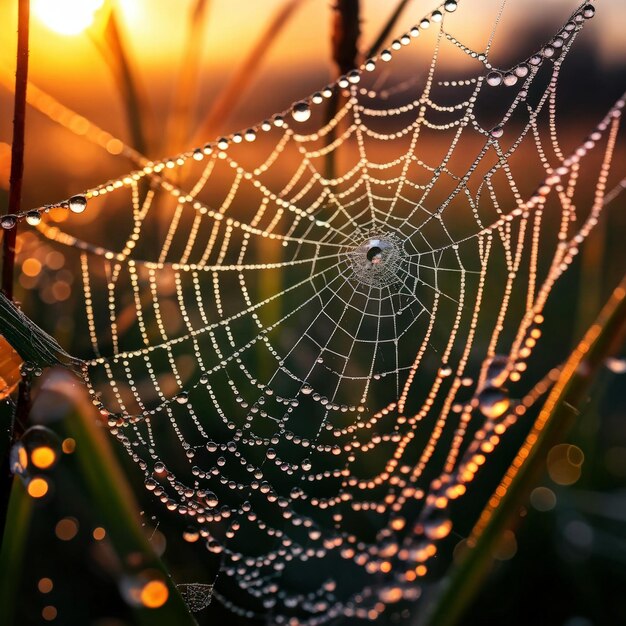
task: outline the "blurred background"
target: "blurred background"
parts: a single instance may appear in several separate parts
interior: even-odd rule
[[[134,166],[123,155],[118,137],[150,158],[160,158],[252,125],[317,90],[338,76],[332,57],[333,9],[327,0],[177,0],[116,0],[116,33],[135,86],[143,124],[139,132],[133,124],[119,81],[119,62],[110,29],[111,2],[32,0],[29,75],[39,108],[47,109],[61,124],[31,107],[27,113],[23,209],[65,198],[130,170]],[[546,454],[546,472],[521,505],[518,516],[494,553],[489,577],[461,624],[599,626],[626,623],[626,498],[626,350],[606,366],[567,438]],[[54,416],[64,412],[47,399],[33,415],[57,431],[65,453],[51,473],[51,491],[35,503],[21,571],[16,581],[16,624],[54,623],[71,625],[120,626],[136,622],[119,583],[115,555],[74,455],[75,439]],[[561,139],[570,147],[578,144],[626,88],[626,4],[620,0],[600,0],[593,21],[583,30],[563,69],[558,101]],[[626,214],[623,197],[610,206],[552,301],[553,333],[543,348],[548,368],[566,357],[619,281],[626,266]],[[80,354],[88,343],[77,320],[80,303],[71,308],[72,284],[77,279],[58,250],[39,244],[25,228],[18,237],[16,296],[27,312],[71,352]],[[526,0],[508,2],[491,56],[494,65],[505,67],[550,37],[576,6],[572,0]],[[177,581],[207,580],[204,552],[169,528],[167,517],[151,509],[139,474],[116,444],[111,447],[134,487],[147,536],[158,554],[162,554]],[[9,170],[17,14],[16,2],[0,2],[0,111],[0,207],[6,207]],[[470,7],[454,34],[467,43],[484,41],[499,3],[465,0]],[[370,49],[399,3],[384,0],[361,0],[361,50]],[[403,32],[436,4],[409,0],[390,33]],[[97,203],[80,217],[80,228],[86,239],[114,216],[101,214]],[[216,602],[198,616],[199,623],[239,623]],[[82,117],[105,131],[98,146],[84,137],[87,126]],[[622,176],[626,159],[623,140],[613,168]],[[51,213],[51,221],[66,221],[69,212]],[[62,111],[46,94],[72,111]],[[450,67],[450,72],[462,75],[463,67]],[[406,615],[396,619],[410,624]]]

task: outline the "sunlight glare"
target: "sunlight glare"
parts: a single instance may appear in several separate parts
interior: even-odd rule
[[[37,18],[50,29],[62,35],[75,35],[80,33],[93,23],[95,12],[103,6],[105,0],[34,0],[33,11]]]

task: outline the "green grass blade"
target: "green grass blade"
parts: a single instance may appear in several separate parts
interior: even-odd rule
[[[2,539],[2,550],[0,554],[0,570],[1,574],[0,591],[0,615],[4,624],[14,624],[15,606],[19,584],[24,563],[24,551],[28,536],[32,511],[32,500],[27,494],[24,486],[19,478],[14,476],[4,535]]]
[[[597,319],[569,357],[525,441],[501,483],[507,492],[500,500],[487,506],[470,539],[474,544],[446,580],[425,621],[428,626],[453,626],[457,624],[489,571],[492,551],[507,523],[516,512],[521,501],[542,471],[546,452],[562,435],[578,412],[576,407],[583,401],[596,374],[626,330],[626,275],[606,303]]]
[[[82,386],[77,386],[73,378],[60,370],[52,373],[45,387],[66,396],[72,407],[64,420],[68,434],[76,440],[76,457],[83,476],[112,545],[123,563],[141,561],[141,570],[157,570],[170,591],[168,599],[162,607],[153,609],[138,607],[136,613],[138,623],[153,626],[190,626],[196,624],[163,563],[155,554],[139,522],[139,512],[132,491],[114,454],[105,432],[98,426],[94,417],[95,410],[83,390]]]

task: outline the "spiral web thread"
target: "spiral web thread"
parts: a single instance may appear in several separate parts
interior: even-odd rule
[[[119,219],[111,240],[127,229],[117,248],[90,243],[43,220],[37,229],[48,241],[75,251],[82,275],[87,327],[94,356],[85,362],[84,379],[111,430],[144,473],[147,489],[186,522],[185,540],[204,540],[219,576],[197,610],[214,595],[234,613],[275,623],[320,624],[341,616],[375,619],[391,605],[414,600],[438,569],[441,545],[468,532],[454,517],[510,428],[525,417],[528,402],[516,401],[534,387],[525,373],[541,334],[544,308],[555,283],[566,270],[601,214],[623,103],[621,99],[580,146],[570,153],[559,147],[556,118],[557,79],[568,50],[595,9],[580,4],[563,27],[537,53],[506,70],[491,67],[488,55],[501,11],[484,52],[474,52],[451,34],[463,9],[448,1],[364,66],[284,114],[206,146],[157,163],[142,161],[140,170],[90,190],[64,204],[79,212],[83,197],[106,210],[129,206],[131,220]],[[470,77],[450,81],[439,60],[449,54],[472,59]],[[400,58],[419,44],[418,57],[430,61],[408,79],[401,76]],[[345,95],[336,115],[325,123],[321,104],[337,88]],[[582,177],[592,177],[593,196],[584,203],[576,201]],[[485,103],[499,102],[500,112],[484,114]],[[329,155],[334,155],[334,176],[327,177]]]

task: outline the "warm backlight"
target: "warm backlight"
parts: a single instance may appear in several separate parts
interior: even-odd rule
[[[56,454],[54,450],[47,446],[40,446],[35,448],[31,452],[31,462],[37,467],[41,469],[46,469],[52,466],[56,460]]]
[[[154,580],[147,582],[141,591],[140,596],[141,603],[148,608],[159,608],[167,601],[169,594],[168,588],[164,582],[159,580]]]
[[[27,490],[29,495],[34,498],[40,498],[46,495],[49,489],[48,482],[43,478],[39,477],[35,477],[28,483]]]
[[[60,34],[67,35],[76,35],[90,26],[94,20],[95,12],[102,7],[104,0],[34,0],[33,5],[33,14],[50,29]]]

